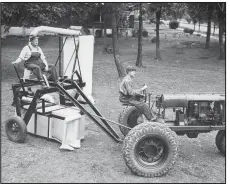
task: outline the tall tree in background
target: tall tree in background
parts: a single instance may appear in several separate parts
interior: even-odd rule
[[[216,27],[218,27],[218,16],[217,7],[218,9],[217,5],[217,3],[214,7],[212,19],[211,21],[213,22],[213,31],[212,35],[214,36],[216,31]]]
[[[158,60],[162,60],[160,53],[160,43],[159,32],[160,22],[161,14],[162,6],[166,5],[164,4],[166,3],[150,3],[146,5],[149,13],[151,16],[151,14],[155,14],[156,22],[156,54],[155,59]]]
[[[106,16],[110,14],[109,12],[110,12],[109,8],[107,7],[110,7],[108,3],[104,3],[100,5],[102,17],[103,17],[103,32],[104,32],[103,36],[104,44],[103,51],[106,51],[107,47],[107,38],[106,27],[107,21]]]
[[[136,62],[136,66],[141,67],[142,67],[142,42],[143,38],[142,40],[143,26],[143,19],[142,15],[143,17],[142,3],[140,3],[139,6],[139,27],[138,42],[138,53]]]
[[[208,20],[207,31],[206,36],[207,34],[206,39],[205,49],[208,49],[210,46],[210,42],[211,28],[211,21],[214,7],[213,9],[213,5],[214,6],[211,2],[209,5],[208,3]]]
[[[113,54],[116,67],[118,72],[118,76],[120,77],[124,77],[126,73],[123,65],[120,59],[118,44],[118,28],[123,28],[125,23],[125,21],[124,16],[125,18],[124,11],[125,11],[129,9],[129,6],[133,3],[103,3],[103,6],[101,6],[101,10],[103,18],[104,24],[104,49],[108,48],[107,47],[106,30],[105,26],[106,24],[107,19],[106,18],[108,15],[108,20],[110,20],[109,16],[110,17],[111,15],[112,29],[112,40]]]
[[[217,3],[219,25],[219,42],[220,54],[219,59],[225,59],[225,43],[223,41],[223,33],[225,32],[226,28],[225,29],[226,23],[226,3]]]
[[[162,60],[160,52],[160,34],[159,36],[160,20],[161,16],[167,17],[168,16],[172,16],[173,13],[175,16],[175,11],[181,11],[182,9],[181,10],[177,10],[171,7],[175,6],[172,4],[174,3],[147,3],[149,4],[145,5],[148,11],[148,14],[155,14],[156,20],[156,55],[155,59],[158,60]]]
[[[160,23],[161,13],[162,7],[160,6],[156,11],[156,55],[155,59],[160,60],[162,60],[160,53],[160,38],[159,31]]]
[[[193,22],[199,21],[199,25],[201,20],[207,21],[208,24],[207,25],[206,40],[205,47],[207,50],[210,46],[211,27],[211,23],[213,14],[216,4],[214,3],[187,3],[188,9],[188,13],[193,20]],[[195,27],[194,28],[195,30]]]
[[[199,16],[200,18],[200,11],[199,7],[200,7],[199,3],[187,3],[187,7],[188,7],[187,11],[188,15],[192,18],[192,21],[194,25],[194,30],[195,32],[195,28],[198,18]]]
[[[112,8],[112,36],[113,52],[114,59],[117,69],[119,78],[120,77],[124,77],[126,73],[125,72],[124,66],[122,64],[120,60],[119,50],[118,45],[118,41],[117,24],[117,13],[118,15],[117,7],[120,6],[116,3],[111,3],[110,5]]]

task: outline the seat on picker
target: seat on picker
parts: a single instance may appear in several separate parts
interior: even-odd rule
[[[25,83],[25,79],[30,79],[30,76],[33,74],[32,71],[26,68],[24,68],[23,82],[24,81]],[[48,87],[49,87],[49,84],[46,76],[44,74],[42,75],[45,82]]]

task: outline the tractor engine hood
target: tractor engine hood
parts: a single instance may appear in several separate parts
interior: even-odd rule
[[[187,107],[188,105],[188,101],[225,101],[225,94],[162,94],[160,98],[160,102],[162,106],[162,107],[166,108],[171,107]]]
[[[80,32],[80,29],[79,31],[77,30],[73,30],[61,28],[52,27],[44,26],[38,26],[40,27],[36,27],[30,34],[30,35],[37,36],[39,33],[44,32],[48,33],[52,33],[68,36],[79,36]]]

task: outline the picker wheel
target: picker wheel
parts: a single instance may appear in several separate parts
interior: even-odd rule
[[[27,130],[26,125],[24,121],[21,117],[17,116],[10,118],[6,121],[5,126],[5,130],[8,137],[11,141],[22,143],[25,142]]]
[[[221,153],[225,155],[226,153],[226,132],[224,130],[220,130],[220,132],[219,130],[216,136],[215,142],[217,147]]]
[[[144,119],[142,114],[133,106],[128,106],[127,108],[126,106],[120,114],[118,120],[119,123],[121,124],[129,127],[132,128],[139,124],[143,123]],[[122,134],[125,136],[129,133],[130,129],[126,128],[122,126],[119,126],[119,128]]]
[[[178,147],[172,131],[168,128],[156,122],[147,122],[139,125],[132,129],[128,134],[124,140],[123,149],[123,156],[126,164],[133,173],[140,176],[147,177],[153,177],[162,176],[166,174],[174,165],[176,161],[177,155],[177,151]]]

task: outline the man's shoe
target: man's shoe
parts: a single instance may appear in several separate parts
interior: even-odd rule
[[[28,87],[27,89],[28,95],[33,96],[34,96],[34,93],[31,88],[32,87]]]
[[[150,119],[150,122],[156,122],[157,118],[155,117],[154,117]]]
[[[43,89],[45,88],[49,88],[48,87],[43,80],[41,83]]]

